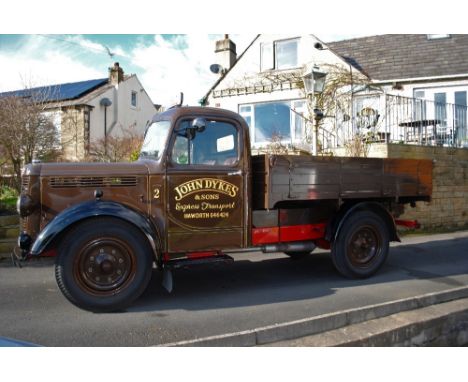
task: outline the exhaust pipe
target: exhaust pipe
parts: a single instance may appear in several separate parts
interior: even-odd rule
[[[282,243],[265,245],[261,247],[262,252],[266,253],[279,252],[312,252],[316,247],[315,243],[310,241],[306,241],[302,242],[298,242]]]

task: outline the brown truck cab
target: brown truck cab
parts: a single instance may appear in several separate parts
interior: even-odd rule
[[[402,213],[405,204],[430,199],[432,188],[432,162],[422,160],[320,157],[308,156],[268,155],[251,156],[248,124],[237,114],[226,110],[196,107],[176,107],[155,116],[146,133],[139,160],[132,163],[84,163],[30,164],[25,167],[18,206],[22,229],[18,242],[22,259],[49,254],[56,255],[56,278],[59,287],[67,299],[79,307],[94,311],[108,311],[122,309],[132,303],[146,288],[151,277],[153,265],[164,272],[164,282],[167,289],[172,289],[171,269],[217,261],[232,261],[229,253],[259,250],[266,252],[283,252],[295,258],[307,255],[317,247],[331,249],[331,258],[338,272],[349,278],[367,278],[381,267],[387,257],[390,241],[398,240],[395,223],[413,225],[417,223],[394,220]]]

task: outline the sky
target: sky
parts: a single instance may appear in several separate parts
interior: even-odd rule
[[[136,74],[154,104],[168,105],[174,103],[180,92],[184,92],[185,102],[195,106],[217,79],[216,75],[210,72],[209,66],[215,62],[215,41],[224,37],[222,34],[205,34],[189,33],[187,34],[0,34],[0,92],[21,89],[27,86],[37,86],[73,82],[107,77],[109,68],[114,62],[118,62],[126,74]],[[251,33],[229,35],[236,44],[238,54],[242,53],[256,35]],[[358,33],[350,34],[341,34],[323,33],[315,35],[324,41],[350,38],[362,35]]]
[[[325,42],[365,35],[389,33],[468,33],[464,3],[456,0],[413,2],[406,0],[379,1],[373,0],[328,0],[324,2],[297,0],[238,0],[234,1],[204,0],[131,0],[65,2],[61,0],[16,0],[2,2],[0,30],[0,92],[22,88],[25,83],[46,84],[61,83],[107,77],[108,69],[117,60],[128,74],[135,73],[155,104],[167,104],[181,91],[185,92],[187,102],[193,104],[203,96],[217,78],[208,69],[214,61],[214,42],[226,32],[230,33],[239,54],[257,33],[291,33],[297,35],[312,33]],[[17,375],[19,369],[26,378],[42,376],[51,380],[50,368],[40,367],[53,357],[60,368],[74,369],[72,374],[66,376],[73,381],[88,377],[90,372],[98,378],[112,378],[117,381],[148,377],[150,367],[115,368],[113,373],[94,362],[79,370],[74,365],[91,357],[112,364],[116,358],[130,361],[129,365],[149,365],[155,359],[164,366],[158,375],[173,378],[175,369],[179,379],[212,381],[265,380],[305,380],[304,376],[329,379],[331,369],[335,379],[370,381],[377,375],[386,382],[402,378],[430,381],[451,380],[462,375],[466,351],[438,352],[410,354],[383,349],[376,354],[374,349],[342,353],[334,349],[289,349],[287,354],[281,349],[262,350],[258,348],[246,350],[234,349],[188,352],[183,349],[141,349],[128,352],[124,349],[64,350],[45,349],[28,360],[34,367],[24,368],[24,357],[11,353],[2,353],[7,375]],[[365,366],[367,373],[349,373],[364,358],[373,360]],[[436,367],[415,367],[419,360]],[[397,368],[388,368],[388,357]],[[210,367],[200,367],[208,358]],[[115,54],[111,59],[105,47]],[[441,362],[445,355],[451,364]],[[184,367],[179,366],[184,356]],[[60,379],[64,373],[56,373]],[[311,374],[311,359],[314,369]]]
[[[2,21],[0,25],[0,92],[19,89],[27,85],[47,85],[108,77],[108,67],[118,61],[126,74],[136,74],[155,104],[170,105],[182,90],[185,95],[185,103],[196,105],[217,79],[208,67],[215,62],[214,43],[227,31],[237,46],[237,54],[242,53],[257,33],[286,33],[294,35],[313,34],[324,42],[383,33],[467,33],[465,12],[452,12],[459,7],[457,0],[445,0],[444,7],[430,7],[431,0],[426,0],[424,9],[416,2],[401,0],[377,3],[373,0],[329,0],[319,3],[300,0],[238,0],[234,1],[202,0],[151,1],[147,0],[114,0],[110,2],[99,2],[95,0],[83,0],[69,8],[60,0],[14,0],[2,5]]]

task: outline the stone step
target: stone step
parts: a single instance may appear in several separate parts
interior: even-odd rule
[[[7,261],[5,260],[11,259],[11,252],[7,252],[9,253],[0,253],[0,262],[3,261]]]
[[[17,215],[3,215],[1,216],[0,217],[0,227],[10,226],[13,225],[18,225],[19,223],[19,216]]]
[[[6,239],[13,238],[17,238],[19,234],[19,226],[17,225],[12,225],[10,226],[0,227],[0,239]]]

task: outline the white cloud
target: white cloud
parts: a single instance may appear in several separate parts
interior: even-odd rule
[[[37,86],[51,84],[71,82],[107,77],[107,69],[114,60],[120,62],[126,74],[136,73],[154,103],[166,105],[173,103],[180,91],[184,92],[186,104],[196,105],[219,77],[209,71],[209,66],[215,62],[215,41],[224,35],[189,34],[175,36],[169,40],[157,34],[151,43],[141,41],[132,51],[116,44],[107,48],[117,55],[113,58],[108,57],[104,45],[89,40],[84,36],[48,36],[30,35],[18,50],[4,49],[0,51],[0,92],[24,88],[24,82]],[[238,55],[242,53],[255,36],[238,34],[230,36],[236,44]]]
[[[185,103],[195,105],[217,79],[209,70],[209,66],[215,62],[215,41],[223,35],[211,35],[191,34],[175,36],[171,39],[164,38],[160,35],[155,35],[153,43],[140,43],[131,51],[126,51],[119,45],[109,46],[110,51],[116,54],[114,60],[126,61],[127,65],[121,62],[123,68],[127,74],[135,71],[154,103],[170,104],[182,90],[185,95]],[[82,36],[67,36],[63,37],[30,35],[18,50],[0,50],[0,92],[24,88],[24,82],[40,85],[71,82],[105,77],[111,62],[103,45],[91,41]]]
[[[209,66],[215,62],[215,41],[223,35],[213,35],[187,34],[189,35],[177,36],[173,40],[168,40],[156,35],[154,43],[148,46],[139,46],[132,51],[132,63],[142,69],[140,80],[154,102],[166,105],[172,103],[179,93],[184,92],[185,99],[184,104],[196,105],[209,89],[217,81],[217,76],[210,72]],[[237,46],[237,53],[240,54],[253,39],[252,35],[233,35],[232,38]]]
[[[21,89],[26,85],[31,85],[36,86],[60,83],[72,82],[105,77],[102,71],[92,67],[74,58],[71,50],[65,49],[58,44],[44,39],[39,36],[31,36],[25,44],[19,50],[13,51],[0,51],[0,66],[2,69],[0,75],[0,92],[4,91]]]
[[[132,51],[132,63],[140,68],[142,73],[139,77],[154,103],[169,104],[180,91],[184,91],[185,103],[196,104],[217,78],[209,72],[209,65],[214,62],[214,54],[210,54],[214,49],[214,40],[204,35],[188,35],[186,36],[178,36],[172,40],[168,40],[156,35],[154,43],[148,46],[139,46]]]

